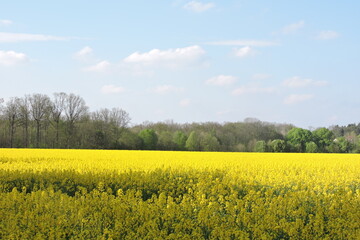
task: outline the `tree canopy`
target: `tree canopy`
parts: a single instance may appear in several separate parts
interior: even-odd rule
[[[59,92],[49,96],[42,94],[32,94],[21,97],[13,97],[5,101],[0,98],[0,147],[33,148],[82,148],[105,149],[129,149],[199,151],[247,151],[290,152],[331,152],[346,153],[351,152],[360,153],[360,124],[350,124],[346,126],[333,126],[329,128],[322,127],[312,131],[294,126],[290,124],[281,124],[264,122],[253,118],[248,118],[241,122],[232,122],[220,123],[212,122],[179,124],[172,121],[156,122],[158,123],[147,122],[131,125],[129,113],[119,107],[109,108],[103,108],[90,112],[85,100],[81,96]]]

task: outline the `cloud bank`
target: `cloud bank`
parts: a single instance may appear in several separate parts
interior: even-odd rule
[[[11,66],[24,63],[29,61],[29,58],[24,53],[20,53],[13,51],[0,51],[0,65],[5,66]]]
[[[195,12],[199,13],[204,12],[210,9],[215,7],[215,4],[213,3],[204,3],[196,1],[191,1],[187,3],[183,6],[184,9]]]
[[[317,36],[316,35],[316,39],[321,40],[329,40],[334,39],[339,37],[339,33],[335,32],[337,31],[333,31],[327,30],[329,31],[323,31],[319,32]]]
[[[5,19],[1,19],[0,22],[0,26],[8,26],[12,24],[14,23],[10,20]]]
[[[310,100],[314,97],[312,94],[292,94],[285,98],[284,103],[285,104],[289,105],[298,103]]]
[[[316,81],[312,79],[306,78],[302,78],[298,76],[294,76],[294,77],[287,79],[283,82],[283,85],[287,87],[294,88],[311,87],[311,86],[316,87],[326,86],[329,83],[325,81]]]
[[[112,94],[121,93],[125,91],[125,89],[124,88],[113,85],[105,85],[101,88],[101,92],[104,94]]]
[[[219,75],[214,77],[213,77],[207,80],[206,83],[207,85],[220,86],[224,86],[233,84],[237,79],[236,77],[229,75]]]
[[[291,34],[295,33],[299,30],[305,26],[305,21],[301,20],[301,21],[291,24],[288,25],[284,27],[281,31],[281,33],[286,34]]]
[[[277,43],[272,41],[254,40],[227,40],[223,41],[219,41],[207,42],[205,44],[209,45],[226,46],[239,46],[260,47],[264,47],[275,46],[279,44]]]
[[[38,34],[15,33],[4,32],[0,32],[0,43],[14,43],[18,42],[37,41],[67,41],[73,39],[77,39],[74,37],[64,37],[48,35]]]

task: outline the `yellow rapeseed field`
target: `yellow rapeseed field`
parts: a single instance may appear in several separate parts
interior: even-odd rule
[[[184,152],[158,151],[73,150],[40,149],[0,149],[0,239],[300,239],[360,239],[360,155],[351,154],[248,153]]]
[[[145,171],[151,171],[157,169],[165,169],[186,171],[190,169],[201,170],[224,170],[235,179],[239,179],[270,185],[304,184],[313,186],[334,184],[339,185],[344,185],[352,183],[360,183],[360,154],[349,154],[271,153],[230,153],[208,152],[186,152],[164,151],[126,151],[104,150],[71,150],[49,149],[0,149],[0,169],[38,172],[56,170],[56,171],[73,170],[79,173],[99,172],[104,173],[108,172]]]

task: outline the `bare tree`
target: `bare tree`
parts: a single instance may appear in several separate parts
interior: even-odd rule
[[[91,120],[93,121],[95,129],[98,131],[107,132],[109,131],[110,116],[110,112],[109,109],[105,108],[104,108],[91,113]]]
[[[131,119],[128,113],[124,110],[120,108],[112,108],[111,112],[110,113],[110,123],[114,126],[116,127],[116,132],[117,142],[118,140],[125,128],[127,128],[131,120]]]
[[[4,113],[6,117],[9,124],[9,147],[12,148],[13,146],[13,142],[15,133],[16,125],[19,119],[19,98],[15,97],[16,98],[10,98],[10,99],[6,104],[5,108],[4,109]]]
[[[54,93],[54,98],[51,107],[51,119],[55,128],[56,133],[55,134],[55,144],[58,148],[59,146],[59,130],[61,118],[65,108],[65,103],[67,98],[67,94],[62,92],[58,93]]]
[[[110,124],[121,129],[126,128],[129,124],[131,119],[128,113],[124,110],[120,108],[113,108],[110,110],[106,108],[103,108],[93,113],[93,119],[95,120],[102,121],[105,123]]]
[[[119,138],[124,129],[129,125],[130,119],[129,114],[125,111],[119,108],[112,108],[111,110],[104,108],[92,113],[92,119],[95,124],[95,127],[97,131],[96,135],[100,133],[103,139],[97,138],[97,143],[105,147],[106,144],[110,143],[109,147],[113,148],[118,146]]]
[[[111,112],[110,113],[110,118],[111,123],[112,123],[116,126],[122,129],[128,127],[129,124],[131,119],[128,113],[124,110],[120,108],[112,108]]]
[[[31,111],[32,117],[34,120],[36,124],[36,147],[39,147],[40,143],[40,135],[41,125],[43,121],[48,118],[49,112],[50,108],[51,110],[51,102],[50,98],[46,95],[42,94],[33,94],[29,99],[31,107]]]
[[[6,141],[6,133],[2,130],[5,129],[2,125],[4,122],[3,120],[5,116],[4,115],[4,108],[2,104],[4,103],[4,99],[2,98],[0,98],[0,129],[1,133],[0,140],[0,147],[4,147],[7,145],[3,143],[7,142]]]
[[[72,143],[73,143],[73,139],[75,130],[75,122],[79,120],[88,113],[88,108],[85,103],[84,99],[77,95],[71,93],[66,97],[65,102],[65,106],[64,110],[68,127],[67,125],[68,135],[67,144],[69,148]]]
[[[23,143],[24,147],[28,147],[29,143],[29,129],[31,114],[31,109],[30,104],[29,97],[27,94],[24,98],[20,98],[18,102],[19,106],[19,122],[20,124],[23,128]]]
[[[110,110],[106,108],[102,108],[104,109],[100,109],[98,112],[99,116],[101,120],[102,121],[107,124],[109,124],[111,120],[110,116],[111,114]]]

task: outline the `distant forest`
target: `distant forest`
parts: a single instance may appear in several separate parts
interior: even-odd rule
[[[346,126],[335,126],[319,128],[312,131],[295,127],[294,125],[263,122],[257,119],[249,118],[239,122],[218,123],[214,122],[180,124],[169,121],[154,123],[147,122],[139,125],[131,125],[131,118],[127,112],[119,108],[101,109],[91,113],[83,98],[75,94],[55,93],[52,97],[42,94],[35,94],[10,98],[7,102],[0,98],[0,148],[63,148],[86,149],[113,149],[201,151],[263,152],[315,152],[338,153],[360,153],[360,124],[350,124]]]

